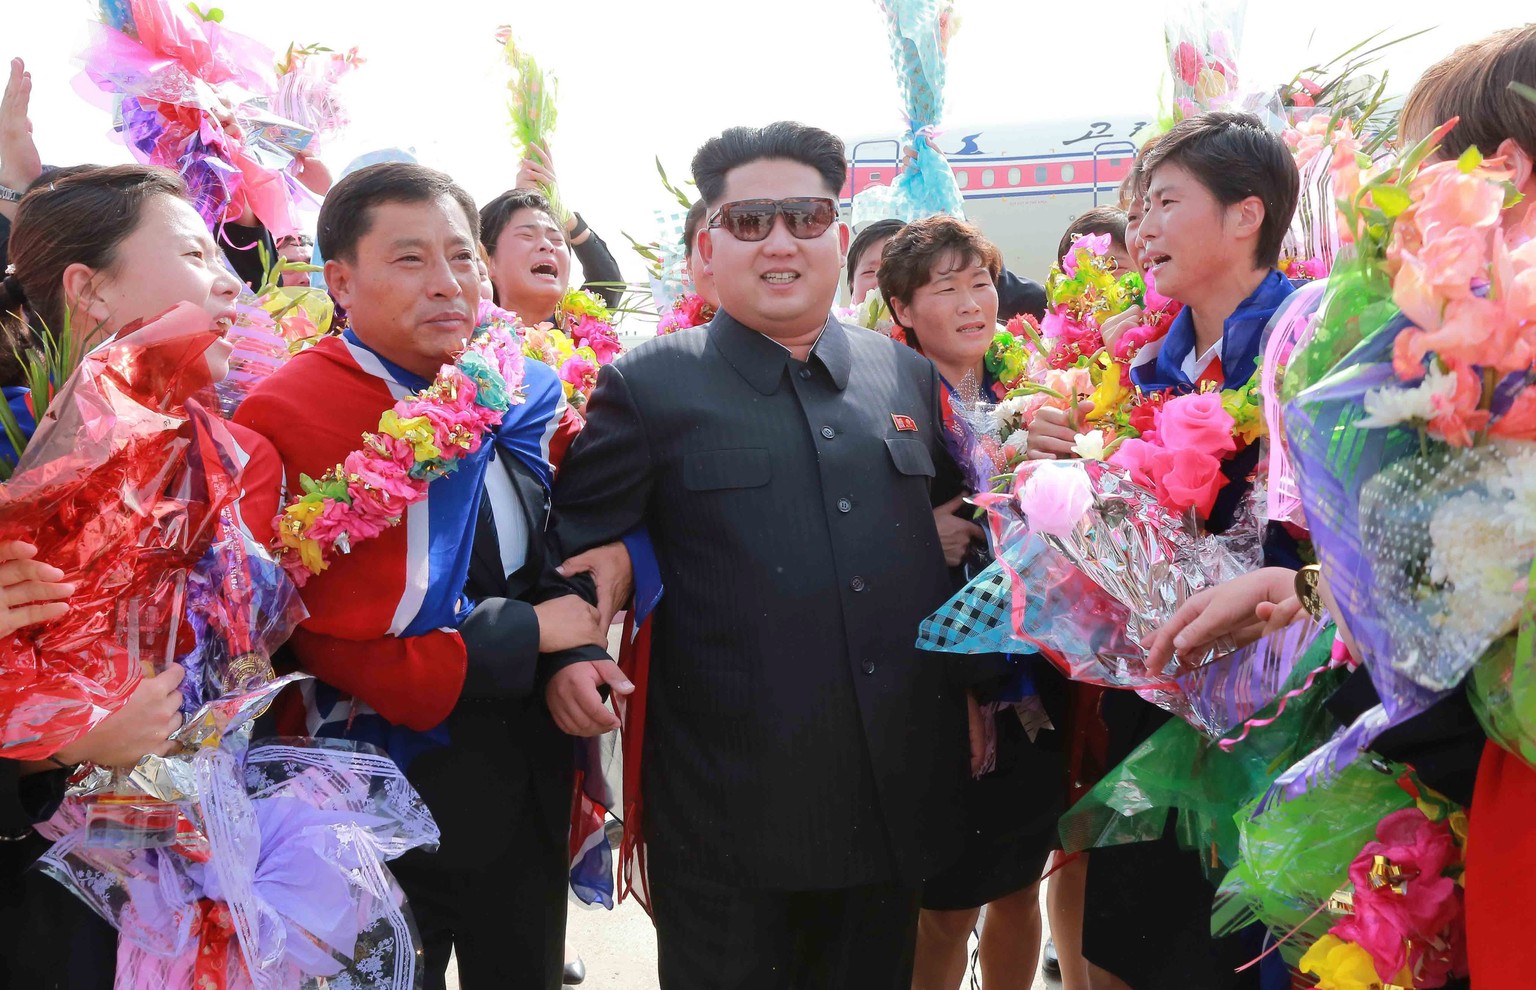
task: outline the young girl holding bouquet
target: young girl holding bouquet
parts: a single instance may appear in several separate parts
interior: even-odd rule
[[[1253,115],[1218,110],[1187,118],[1160,139],[1137,163],[1145,184],[1145,212],[1128,238],[1137,242],[1133,252],[1160,293],[1184,305],[1163,339],[1147,345],[1130,359],[1130,378],[1142,395],[1175,395],[1207,388],[1238,388],[1256,373],[1261,333],[1270,317],[1292,288],[1275,266],[1298,195],[1297,172],[1287,147]],[[1254,980],[1254,971],[1236,975],[1232,971],[1258,953],[1238,938],[1215,940],[1209,935],[1213,889],[1194,854],[1181,851],[1170,832],[1160,841],[1095,849],[1089,859],[1083,953],[1086,958],[1135,990],[1241,987]],[[1104,721],[1112,728],[1108,759],[1113,766],[1170,716],[1127,691],[1111,691],[1104,701]],[[1259,453],[1256,444],[1224,462],[1220,493],[1202,525],[1210,532],[1224,532],[1246,490]],[[1081,419],[1046,409],[1031,422],[1028,449],[1030,458],[1070,457]],[[1093,406],[1084,402],[1076,412],[1084,417]]]

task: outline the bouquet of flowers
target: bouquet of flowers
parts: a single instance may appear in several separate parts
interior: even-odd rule
[[[279,258],[269,268],[263,284],[253,293],[243,289],[236,303],[237,316],[228,336],[234,344],[227,376],[215,385],[220,412],[230,418],[248,393],[291,356],[310,346],[331,331],[335,313],[334,302],[325,290],[307,286],[283,286],[280,281],[284,272],[308,266],[298,266]]]
[[[85,76],[104,96],[131,151],[141,162],[169,167],[179,172],[193,190],[195,203],[211,229],[240,216],[248,206],[276,238],[297,230],[299,226],[292,207],[300,189],[292,167],[297,154],[307,152],[315,131],[269,109],[278,92],[273,53],[258,42],[224,27],[221,13],[212,10],[206,18],[192,8],[162,0],[129,0],[101,5],[101,22],[93,25],[93,38],[82,58]]]
[[[1316,987],[1397,985],[1419,987],[1442,987],[1450,977],[1467,975],[1460,878],[1467,827],[1466,811],[1422,784],[1410,770],[1379,762],[1346,767],[1336,778],[1291,801],[1274,803],[1255,798],[1235,816],[1241,853],[1218,891],[1213,929],[1228,933],[1259,920],[1275,935],[1277,947],[1292,967],[1312,977]]]
[[[1236,52],[1241,40],[1244,12],[1240,4],[1207,1],[1183,8],[1164,25],[1169,74],[1173,85],[1171,115],[1161,122],[1165,131],[1184,118],[1206,110],[1228,108],[1238,99],[1239,87]]]
[[[893,217],[909,221],[936,213],[964,216],[963,197],[948,161],[931,143],[942,115],[948,44],[958,25],[951,0],[880,0],[891,48],[891,53],[907,128],[902,144],[911,149],[911,158],[890,186],[877,185],[860,192],[853,202],[853,222],[856,227],[868,219]]]
[[[510,128],[514,140],[524,158],[532,154],[531,147],[535,145],[546,149],[555,130],[557,119],[558,79],[541,68],[533,55],[516,44],[510,26],[504,25],[497,29],[496,38],[510,72],[507,101]],[[562,222],[567,218],[553,187],[542,187],[541,191],[550,203],[557,220]]]
[[[283,59],[276,65],[277,91],[272,100],[272,108],[278,114],[297,123],[312,133],[313,137],[306,151],[317,153],[322,141],[342,131],[351,121],[342,93],[342,82],[365,63],[356,46],[342,53],[320,45],[296,45],[290,45]]]
[[[554,368],[563,381],[567,400],[574,408],[581,409],[595,387],[599,368],[613,362],[623,349],[612,323],[613,315],[592,292],[572,288],[562,300],[557,314],[558,326],[545,323],[519,328],[525,356]]]
[[[929,650],[971,652],[977,635],[995,630],[1012,639],[1011,652],[1041,652],[1071,678],[1110,686],[1160,690],[1177,676],[1214,660],[1215,653],[1181,657],[1165,671],[1149,670],[1142,640],[1164,623],[1191,593],[1254,569],[1258,561],[1258,533],[1239,526],[1233,536],[1217,538],[1201,534],[1192,512],[1171,513],[1152,491],[1135,483],[1128,472],[1100,460],[1027,461],[1013,473],[1010,493],[976,496],[989,511],[999,572],[982,573],[921,626],[919,644]],[[974,607],[977,597],[993,599],[996,607],[980,612]]]
[[[193,458],[216,460],[229,434],[194,396],[213,384],[204,352],[220,338],[203,309],[184,303],[156,320],[129,328],[88,355],[53,400],[9,483],[0,489],[0,528],[8,539],[25,538],[38,544],[40,557],[63,569],[75,587],[68,617],[16,632],[0,643],[0,666],[4,666],[0,752],[12,759],[43,759],[69,744],[125,703],[142,676],[144,665],[162,666],[175,657],[184,612],[186,576],[211,546],[219,514],[236,494],[226,485],[183,496],[172,485]]]
[[[1356,242],[1356,258],[1331,276],[1314,332],[1291,356],[1281,383],[1287,444],[1312,535],[1338,608],[1383,703],[1282,776],[1279,785],[1290,798],[1339,771],[1386,729],[1426,709],[1461,681],[1482,656],[1498,657],[1526,611],[1536,543],[1529,534],[1531,511],[1524,475],[1530,471],[1536,315],[1527,286],[1536,267],[1530,229],[1510,222],[1508,174],[1470,150],[1458,160],[1424,164],[1449,124],[1390,164],[1376,165],[1346,141],[1333,149],[1343,231]],[[1512,712],[1492,717],[1489,728],[1506,730],[1521,719]],[[1512,668],[1530,664],[1530,647],[1516,641]]]
[[[1021,317],[1009,322],[1006,336],[1000,332],[987,356],[987,366],[1011,389],[995,411],[1009,469],[1018,465],[1023,458],[1029,425],[1040,408],[1059,408],[1075,416],[1078,402],[1091,399],[1094,407],[1081,425],[1077,455],[1099,460],[1111,455],[1123,440],[1138,438],[1151,427],[1158,400],[1147,400],[1130,383],[1130,367],[1142,352],[1162,338],[1172,321],[1176,306],[1137,273],[1118,274],[1109,253],[1109,235],[1092,235],[1079,238],[1046,280],[1051,309],[1040,323]],[[1132,306],[1144,307],[1144,321],[1124,332],[1112,348],[1106,345],[1101,329],[1105,321]]]
[[[838,309],[834,313],[841,322],[878,332],[900,343],[906,344],[905,331],[897,325],[879,289],[875,287],[870,289],[863,300],[850,307]]]
[[[116,985],[134,990],[202,990],[207,987],[260,990],[335,984],[375,990],[408,990],[419,985],[419,942],[401,892],[384,864],[413,848],[434,849],[439,834],[424,805],[391,759],[363,744],[321,739],[271,739],[252,747],[210,745],[189,759],[196,791],[174,803],[172,836],[156,844],[95,842],[90,827],[88,798],[69,797],[41,831],[56,842],[39,865],[120,931]]]

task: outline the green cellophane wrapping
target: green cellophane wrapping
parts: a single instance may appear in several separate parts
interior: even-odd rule
[[[1239,854],[1237,814],[1293,762],[1327,740],[1338,727],[1321,705],[1343,680],[1343,668],[1323,671],[1305,694],[1292,699],[1274,722],[1255,728],[1229,753],[1179,718],[1165,724],[1113,769],[1060,820],[1063,848],[1069,852],[1158,839],[1163,833],[1169,811],[1177,811],[1176,833],[1182,847],[1199,852],[1208,874],[1216,881]],[[1323,631],[1298,661],[1281,694],[1301,686],[1310,672],[1328,661],[1335,632],[1331,626]],[[1275,701],[1257,715],[1258,719],[1275,717]]]
[[[1288,801],[1275,798],[1260,813],[1258,797],[1237,814],[1240,855],[1217,892],[1211,930],[1221,936],[1260,921],[1282,942],[1279,952],[1294,969],[1302,954],[1339,919],[1327,910],[1318,911],[1348,880],[1349,865],[1376,836],[1376,827],[1384,816],[1413,805],[1412,797],[1397,783],[1404,768],[1392,765],[1385,773],[1376,762],[1360,760],[1350,765],[1328,784],[1320,785]]]
[[[1536,769],[1536,654],[1536,588],[1536,565],[1534,563],[1528,578],[1528,591],[1517,634],[1504,637],[1494,643],[1473,668],[1468,684],[1468,695],[1481,724],[1491,740]]]

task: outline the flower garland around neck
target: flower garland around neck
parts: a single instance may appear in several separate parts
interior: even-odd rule
[[[399,523],[408,507],[427,498],[429,483],[456,470],[462,458],[478,451],[500,425],[509,408],[524,402],[522,345],[517,324],[502,316],[480,326],[452,364],[443,365],[430,385],[399,400],[380,417],[377,432],[362,434],[363,445],[318,479],[300,475],[303,494],[289,502],[274,522],[279,544],[276,554],[298,586],[325,569],[336,552],[343,553]]]

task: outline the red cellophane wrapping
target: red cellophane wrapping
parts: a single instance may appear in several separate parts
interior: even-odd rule
[[[0,541],[23,539],[38,546],[37,558],[63,570],[75,587],[65,617],[0,638],[0,757],[39,760],[60,751],[126,702],[148,666],[162,666],[175,652],[186,572],[205,551],[214,519],[231,493],[210,494],[191,483],[183,467],[191,449],[229,442],[226,430],[192,397],[212,384],[205,351],[220,338],[203,308],[183,303],[158,318],[132,326],[90,353],[56,396],[9,482],[0,488]]]

